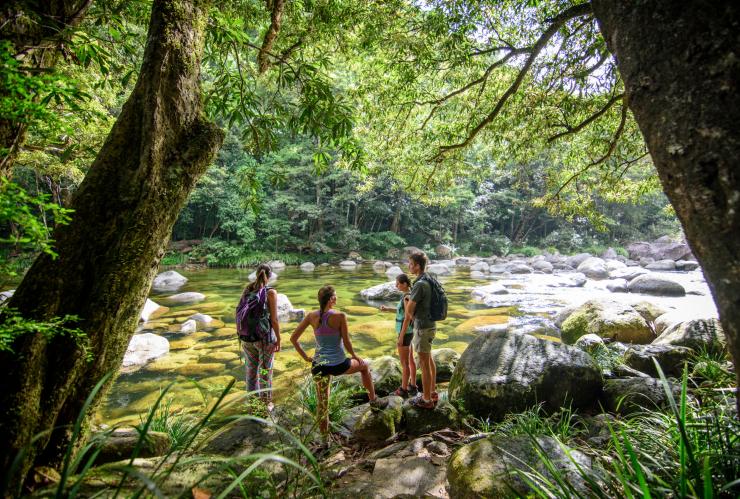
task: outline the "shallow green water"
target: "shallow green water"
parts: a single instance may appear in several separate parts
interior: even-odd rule
[[[206,295],[205,301],[192,305],[173,307],[166,313],[145,324],[143,330],[163,335],[170,341],[171,352],[131,373],[121,373],[98,416],[98,420],[109,424],[123,421],[137,423],[140,417],[154,404],[162,389],[171,383],[172,406],[189,410],[200,410],[205,397],[213,396],[233,378],[237,379],[237,393],[244,391],[244,368],[239,355],[239,346],[235,334],[233,312],[249,272],[231,269],[210,269],[199,271],[178,271],[190,280],[176,292],[196,291]],[[337,289],[337,309],[348,312],[350,335],[355,350],[361,357],[370,358],[395,353],[394,314],[370,307],[359,296],[359,290],[388,281],[385,274],[375,272],[368,263],[352,271],[335,267],[317,267],[314,272],[304,272],[296,268],[287,268],[281,272],[275,286],[279,292],[287,295],[295,308],[303,308],[309,311],[317,308],[316,292],[323,284],[331,284]],[[475,336],[473,328],[477,325],[505,322],[508,309],[489,309],[470,298],[470,291],[474,284],[469,278],[467,269],[442,278],[450,301],[448,320],[439,323],[435,348],[449,347],[461,352]],[[288,339],[297,323],[281,324],[283,350],[276,355],[274,369],[274,384],[277,398],[284,397],[296,392],[298,386],[308,372],[308,365],[296,354]],[[224,323],[215,329],[185,335],[178,333],[181,323],[195,311],[203,312]],[[302,337],[303,346],[310,352],[314,344],[310,328]],[[169,293],[150,297],[156,302],[164,304]],[[200,388],[191,381],[198,380]]]

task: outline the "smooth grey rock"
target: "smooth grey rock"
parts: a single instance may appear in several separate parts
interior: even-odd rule
[[[277,270],[273,269],[269,278],[268,279],[268,284],[270,284],[276,282],[278,278]],[[256,271],[252,271],[248,276],[248,280],[253,283],[256,279]]]
[[[354,269],[358,265],[356,261],[350,260],[344,260],[339,263],[340,268]]]
[[[596,334],[602,337],[622,342],[637,343],[649,343],[655,338],[654,333],[642,316],[630,306],[616,301],[598,300],[589,300],[574,310],[561,324],[561,339],[568,344],[573,344],[580,337],[588,333]]]
[[[446,428],[456,429],[460,423],[460,418],[458,412],[453,405],[446,401],[440,400],[437,404],[434,409],[423,409],[414,407],[410,398],[403,405],[403,417],[406,429],[406,433],[412,436],[417,436],[426,434]]]
[[[685,363],[690,359],[694,352],[689,348],[680,346],[670,345],[651,344],[647,345],[632,346],[624,355],[624,363],[628,366],[657,378],[658,374],[653,359],[657,361],[666,376],[680,377],[682,373]]]
[[[651,273],[650,272],[641,267],[635,266],[627,267],[610,271],[610,277],[613,279],[624,279],[630,281],[635,278],[641,275],[647,274]]]
[[[155,311],[159,309],[161,306],[155,302],[148,298],[147,298],[144,306],[140,314],[140,321],[147,322]],[[2,294],[0,294],[0,302],[1,304],[4,300],[1,298]]]
[[[470,268],[471,271],[476,271],[487,272],[489,269],[489,264],[483,261],[473,264]]]
[[[727,343],[725,335],[720,323],[717,319],[696,319],[675,324],[664,331],[653,342],[654,345],[670,345],[687,347],[697,351],[704,350],[711,352],[725,352]]]
[[[185,333],[187,334],[196,332],[198,327],[196,321],[194,320],[186,320],[181,326],[180,331],[181,333]]]
[[[578,265],[577,270],[589,278],[594,279],[605,279],[609,277],[609,271],[607,270],[606,263],[603,259],[595,257],[589,257]]]
[[[161,336],[151,333],[144,333],[140,334],[136,334],[131,338],[122,362],[122,367],[127,367],[143,365],[150,361],[165,355],[169,352],[169,343],[167,339]]]
[[[382,498],[427,497],[447,497],[445,489],[445,468],[437,466],[426,459],[418,457],[411,457],[407,458],[393,458],[379,459],[375,463],[369,488],[355,497]]]
[[[401,376],[402,374],[400,362],[397,357],[387,355],[367,360],[371,373],[376,393],[381,396],[390,394],[396,390],[401,384]],[[353,374],[339,377],[339,382],[348,386],[362,387],[360,372]]]
[[[623,279],[612,279],[606,283],[606,287],[610,292],[615,293],[624,293],[628,292],[628,284],[627,280]]]
[[[532,267],[534,270],[542,272],[548,274],[552,273],[554,268],[552,263],[545,260],[540,260],[533,262]]]
[[[501,420],[509,413],[522,411],[543,402],[547,409],[555,410],[569,403],[575,408],[589,407],[594,403],[602,383],[600,369],[588,354],[577,348],[523,334],[512,335],[504,331],[482,335],[471,342],[458,362],[449,385],[450,400],[462,402],[467,410],[479,417],[491,417],[495,420]]]
[[[699,268],[699,263],[695,261],[687,260],[679,260],[675,262],[676,270],[687,271],[691,271]]]
[[[185,285],[189,280],[174,270],[169,271],[166,271],[159,274],[155,277],[152,283],[152,291],[157,293],[174,291]]]
[[[506,266],[506,271],[507,271],[513,274],[525,274],[532,273],[533,269],[527,265],[523,263],[512,263]]]
[[[432,357],[436,366],[436,382],[448,382],[451,378],[460,356],[461,355],[451,348],[432,349]],[[417,371],[422,371],[419,367]]]
[[[303,271],[308,271],[306,272],[314,271],[315,269],[315,264],[312,262],[304,262],[300,265],[300,269]]]
[[[583,261],[594,256],[589,253],[581,253],[571,256],[566,259],[565,264],[576,269]]]
[[[676,270],[676,265],[674,261],[669,259],[661,260],[648,264],[645,268],[649,270],[658,271],[672,271]]]
[[[426,267],[426,272],[436,275],[446,275],[451,273],[451,269],[446,265],[438,263],[434,263],[436,264],[431,264]]]
[[[653,378],[635,377],[619,378],[605,381],[603,392],[604,407],[610,412],[626,414],[642,411],[646,409],[653,410],[657,408],[664,409],[669,408],[669,400],[666,394],[661,380]],[[674,399],[678,402],[680,395],[680,386],[669,382],[669,387]]]
[[[100,447],[100,452],[95,460],[95,464],[99,465],[105,463],[120,461],[130,458],[138,445],[138,457],[143,458],[165,455],[172,444],[172,440],[168,434],[163,432],[148,431],[145,439],[142,440],[139,432],[134,428],[120,428],[114,430],[108,435],[102,438],[103,443]]]
[[[470,274],[470,278],[473,279],[485,279],[488,277],[483,272],[479,271],[471,271]]]
[[[604,340],[599,336],[595,334],[587,334],[582,336],[577,339],[574,345],[579,348],[587,352],[591,352],[596,348],[604,346]]]
[[[386,282],[360,291],[360,295],[364,300],[391,301],[400,299],[402,296],[402,292],[397,289],[394,282]]]
[[[385,273],[389,278],[394,279],[399,275],[405,272],[398,266],[392,266],[386,270]]]
[[[472,290],[471,295],[475,298],[484,299],[490,295],[498,295],[509,294],[509,292],[503,285],[496,283],[492,283],[487,285],[477,287]]]
[[[186,292],[172,295],[161,300],[168,305],[184,305],[196,303],[204,300],[207,298],[204,294],[196,292]]]
[[[437,257],[443,258],[447,258],[451,257],[454,251],[452,247],[442,244],[440,244],[435,247],[435,253]]]
[[[683,286],[674,281],[662,277],[651,275],[640,275],[629,282],[628,288],[631,293],[636,293],[649,294],[659,296],[683,296],[686,294]]]

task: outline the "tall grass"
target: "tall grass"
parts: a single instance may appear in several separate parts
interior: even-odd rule
[[[358,387],[344,384],[335,378],[331,381],[330,388],[330,393],[328,407],[330,426],[334,429],[339,429],[339,425],[347,415],[350,408],[355,405],[353,398],[363,390]],[[318,417],[318,400],[316,384],[311,376],[307,376],[301,386],[299,394],[299,399],[300,403],[305,410],[316,417]]]
[[[192,489],[206,484],[214,497],[230,497],[237,492],[246,497],[254,497],[257,489],[273,497],[326,497],[326,491],[320,475],[317,460],[303,442],[273,422],[251,416],[237,416],[221,421],[227,424],[209,436],[203,433],[219,412],[234,403],[240,403],[239,398],[224,404],[224,399],[234,385],[233,380],[209,406],[202,417],[180,424],[176,419],[183,414],[172,413],[167,395],[172,384],[163,389],[154,405],[138,427],[140,435],[132,455],[127,461],[107,464],[94,469],[96,459],[111,432],[96,435],[75,452],[82,435],[82,423],[95,395],[110,375],[106,375],[97,385],[88,398],[72,430],[72,439],[65,453],[59,481],[53,485],[31,492],[36,497],[70,498],[98,496],[113,497],[164,497],[171,493],[189,496]],[[212,438],[228,430],[231,425],[244,420],[251,420],[259,424],[273,427],[279,435],[281,452],[254,453],[246,456],[230,457],[197,454]],[[137,465],[136,458],[144,447],[147,433],[156,429],[172,429],[174,425],[179,425],[177,443],[163,456],[149,460],[150,465],[143,468]],[[24,449],[4,475],[0,487],[6,497],[21,497],[21,490],[10,490],[6,488],[28,449]],[[179,470],[191,469],[195,466],[203,466],[203,471],[186,482],[181,482],[183,475],[178,475],[174,484],[171,476]],[[279,470],[264,467],[269,463],[277,465]],[[50,430],[34,438],[34,442],[50,432]],[[271,480],[264,480],[266,474],[271,476]],[[110,477],[118,477],[113,483]]]
[[[733,409],[734,395],[725,393],[725,400],[710,399],[703,405],[689,396],[687,370],[683,373],[681,396],[675,400],[667,380],[656,363],[663,386],[670,403],[670,411],[648,410],[621,420],[617,419],[609,427],[611,438],[607,449],[586,449],[591,453],[597,453],[594,470],[585,470],[570,459],[591,490],[588,494],[576,491],[564,472],[560,471],[532,437],[532,441],[549,473],[549,477],[532,469],[516,471],[530,486],[537,497],[598,497],[602,498],[665,497],[697,498],[736,497],[740,494],[740,425]]]

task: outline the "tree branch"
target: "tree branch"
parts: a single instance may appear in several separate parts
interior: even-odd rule
[[[529,71],[532,65],[543,49],[556,32],[568,21],[574,18],[590,14],[592,11],[591,3],[583,3],[569,8],[554,17],[550,25],[547,29],[539,38],[532,48],[530,54],[515,80],[501,97],[492,111],[476,126],[472,129],[464,140],[458,143],[445,146],[440,146],[439,150],[433,159],[438,159],[448,152],[465,147],[488,125],[496,118],[510,97],[515,94]]]
[[[567,125],[563,125],[566,129],[566,131],[556,134],[548,138],[548,143],[552,143],[558,139],[568,135],[577,133],[606,113],[615,103],[622,100],[624,96],[624,92],[614,96],[606,103],[604,107],[574,127],[571,127]]]
[[[280,30],[283,12],[285,4],[285,0],[268,0],[267,5],[271,10],[271,22],[269,27],[265,34],[262,45],[257,56],[258,69],[259,74],[263,74],[270,68],[270,62],[268,58],[268,54],[272,49],[273,44]]]

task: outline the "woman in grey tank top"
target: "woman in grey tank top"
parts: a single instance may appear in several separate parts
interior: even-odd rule
[[[312,374],[316,383],[318,399],[318,412],[319,424],[322,434],[326,435],[329,431],[328,403],[330,392],[330,381],[332,376],[360,373],[363,385],[367,390],[370,401],[373,406],[379,405],[367,362],[357,356],[354,351],[349,337],[346,314],[333,310],[337,300],[334,288],[328,285],[321,288],[318,293],[320,309],[307,314],[291,336],[290,340],[301,357],[312,364]],[[310,324],[313,328],[317,346],[314,357],[308,356],[299,343],[299,339]],[[349,353],[350,358],[345,357],[345,350]]]

